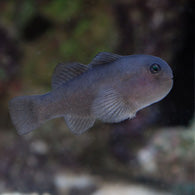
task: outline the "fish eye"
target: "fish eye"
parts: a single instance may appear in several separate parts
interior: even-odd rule
[[[159,65],[155,63],[151,65],[150,68],[150,72],[153,74],[160,72],[161,68],[160,65]]]

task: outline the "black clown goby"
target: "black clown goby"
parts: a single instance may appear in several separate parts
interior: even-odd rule
[[[116,123],[135,116],[136,112],[154,103],[159,101],[167,95],[171,89],[173,84],[173,75],[170,66],[162,59],[154,56],[146,55],[135,55],[123,56],[106,52],[102,52],[97,54],[90,64],[86,65],[74,62],[72,63],[61,63],[57,65],[53,74],[51,84],[52,88],[50,92],[42,95],[22,96],[13,98],[9,103],[9,108],[11,119],[19,134],[25,134],[37,128],[48,120],[59,117],[64,117],[68,127],[74,134],[80,134],[91,128],[96,120],[109,123]]]

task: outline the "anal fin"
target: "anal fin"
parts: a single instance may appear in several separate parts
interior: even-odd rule
[[[64,116],[67,125],[70,130],[75,134],[81,134],[85,132],[87,130],[92,127],[95,121],[95,119],[88,117],[82,117],[71,115],[65,115],[65,118]]]

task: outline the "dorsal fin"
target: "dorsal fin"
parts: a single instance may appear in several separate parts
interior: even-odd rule
[[[89,65],[93,67],[93,66],[97,66],[98,65],[110,63],[122,57],[121,55],[111,53],[107,52],[101,52],[97,54],[93,59]]]
[[[72,63],[59,63],[56,67],[53,74],[52,79],[52,89],[55,89],[61,85],[62,85],[68,81],[80,75],[86,71],[88,70],[88,66],[82,64],[76,63],[78,62],[74,62]]]

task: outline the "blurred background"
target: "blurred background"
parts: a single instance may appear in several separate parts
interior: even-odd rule
[[[27,194],[88,195],[92,194],[96,195],[135,194],[143,195],[148,194],[173,194],[190,195],[194,194],[194,170],[195,150],[194,143],[195,131],[194,108],[194,40],[193,1],[183,0],[97,0],[14,0],[0,0],[0,7],[0,194],[17,192]],[[58,62],[77,61],[87,65],[97,53],[103,51],[111,52],[123,55],[138,54],[142,53],[159,56],[168,62],[174,71],[174,87],[168,96],[160,102],[149,107],[139,112],[136,118],[117,124],[107,124],[97,123],[91,130],[77,137],[69,132],[63,119],[57,119],[50,121],[35,131],[25,136],[18,136],[10,120],[8,112],[8,101],[15,96],[47,93],[51,88],[51,77],[53,70]]]

